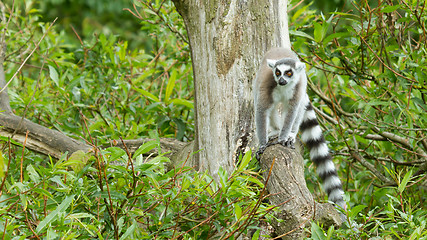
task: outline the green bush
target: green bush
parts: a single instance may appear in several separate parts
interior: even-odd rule
[[[425,202],[427,194],[425,185],[427,154],[426,136],[427,132],[426,75],[426,55],[427,49],[425,21],[427,14],[423,9],[423,5],[416,1],[362,2],[353,1],[343,12],[334,12],[329,15],[320,15],[306,6],[301,6],[291,13],[291,31],[295,49],[311,67],[308,71],[310,79],[310,96],[318,110],[318,116],[326,131],[326,137],[334,151],[334,158],[339,165],[339,172],[343,181],[349,204],[349,216],[358,231],[329,229],[327,236],[319,227],[312,226],[312,239],[339,238],[372,239],[427,239],[426,220],[427,210]],[[310,188],[316,191],[318,187],[318,179],[312,176],[313,169],[307,169],[307,176]]]
[[[342,11],[323,15],[308,5],[299,4],[289,15],[293,48],[309,66],[310,95],[329,142],[343,182],[349,206],[348,216],[352,227],[324,229],[315,223],[305,230],[312,239],[427,239],[426,220],[426,114],[426,13],[418,2],[391,1],[374,3],[354,2]],[[46,12],[56,1],[48,1],[38,6],[36,1],[27,1],[25,7],[7,8],[3,11],[10,22],[0,22],[7,40],[7,51],[4,65],[7,79],[12,77],[39,40],[43,38],[39,47],[9,86],[9,94],[14,112],[39,124],[59,130],[76,139],[83,139],[96,146],[103,146],[120,137],[127,139],[147,137],[172,137],[185,141],[193,140],[193,83],[189,49],[182,21],[170,1],[142,1],[130,14],[140,21],[142,49],[136,49],[139,45],[123,40],[121,33],[105,34],[89,24],[95,19],[89,9],[87,20],[77,31],[78,37],[62,25],[49,28]],[[158,146],[157,142],[146,143],[134,157],[115,147],[100,151],[93,157],[78,153],[67,160],[65,155],[58,161],[38,155],[18,146],[9,145],[9,140],[2,137],[0,152],[0,227],[0,233],[5,239],[38,237],[71,239],[78,238],[168,239],[180,236],[185,239],[201,239],[214,236],[235,238],[239,233],[252,229],[259,237],[258,222],[267,221],[272,207],[262,204],[264,186],[249,155],[242,156],[240,167],[229,177],[222,170],[220,183],[214,184],[208,175],[194,172],[186,167],[166,171],[163,164],[169,160],[162,154],[148,161],[140,155],[146,150]],[[319,181],[307,156],[306,179],[318,201],[326,201],[326,195],[319,190]],[[98,9],[101,15],[107,7]]]
[[[25,114],[26,118],[45,126],[52,126],[57,129],[91,141],[91,137],[96,139],[96,143],[108,143],[109,139],[147,137],[149,129],[157,129],[161,136],[172,137],[185,141],[193,139],[193,105],[192,101],[193,89],[191,64],[188,60],[189,55],[187,43],[154,23],[151,31],[159,33],[148,42],[159,37],[165,39],[161,44],[150,50],[132,50],[128,48],[128,42],[118,40],[117,36],[100,34],[82,40],[81,45],[70,45],[67,41],[69,37],[64,35],[64,32],[58,33],[40,20],[39,9],[29,9],[24,13],[17,7],[6,32],[8,48],[5,63],[6,79],[10,79],[19,67],[22,48],[26,49],[26,53],[36,47],[36,43],[46,32],[46,36],[41,42],[39,50],[34,53],[31,58],[9,87],[12,108],[19,115]]]
[[[239,168],[229,177],[224,170],[220,171],[220,184],[216,184],[208,175],[195,172],[192,168],[183,167],[166,171],[164,165],[169,159],[162,154],[149,160],[143,158],[143,154],[158,146],[159,142],[148,142],[140,147],[138,151],[132,156],[120,148],[112,147],[92,155],[81,152],[74,153],[68,159],[65,155],[57,161],[52,161],[45,166],[37,157],[31,154],[27,155],[22,165],[26,167],[20,171],[21,156],[10,156],[10,170],[0,198],[0,213],[3,238],[10,239],[20,236],[25,237],[37,236],[47,239],[89,239],[93,238],[106,239],[207,239],[214,236],[236,236],[250,229],[256,229],[261,218],[273,209],[262,203],[263,199],[260,195],[264,186],[257,175],[253,170],[256,160],[251,162],[251,153],[246,154],[242,159]]]

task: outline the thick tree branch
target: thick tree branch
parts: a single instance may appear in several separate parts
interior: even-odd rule
[[[307,187],[304,175],[304,168],[303,159],[298,150],[286,148],[280,145],[275,145],[266,149],[260,160],[262,169],[270,169],[271,164],[274,164],[270,178],[267,184],[267,188],[270,194],[269,200],[274,205],[280,205],[280,210],[277,217],[286,221],[282,223],[276,222],[272,223],[277,235],[284,239],[302,239],[304,236],[303,228],[313,220],[318,221],[326,227],[333,225],[338,226],[342,224],[340,216],[331,203],[316,203]],[[264,174],[268,174],[267,170]]]
[[[9,138],[22,146],[26,138],[26,148],[36,152],[51,156],[58,159],[66,152],[70,154],[79,150],[86,152],[90,151],[93,147],[81,141],[76,140],[58,131],[50,129],[34,123],[26,119],[13,114],[9,102],[3,65],[6,48],[4,34],[0,32],[0,89],[5,89],[0,94],[0,136]],[[170,152],[169,157],[171,157],[174,163],[179,164],[179,159],[175,157],[178,155],[186,159],[186,155],[174,154],[184,150],[179,153],[188,155],[191,151],[187,148],[190,144],[181,142],[174,139],[160,139],[162,152]],[[124,144],[121,142],[117,143],[117,147],[123,148],[125,143],[132,155],[137,150],[139,146],[153,139],[141,139],[139,140],[125,140]],[[154,150],[148,154],[156,153]],[[25,137],[28,130],[28,138]]]
[[[182,142],[178,140],[169,138],[159,138],[161,151],[168,154],[165,155],[170,158],[171,162],[167,167],[169,169],[176,167],[181,167],[184,162],[186,166],[194,167],[198,168],[194,158],[193,159],[192,154],[194,147],[194,142]],[[111,146],[119,147],[120,148],[125,149],[125,144],[131,155],[142,145],[147,142],[156,140],[154,139],[150,139],[145,139],[124,140],[119,142],[112,143]],[[150,156],[157,156],[158,152],[156,148],[144,154]],[[104,147],[109,147],[105,145]]]
[[[168,138],[160,138],[160,140],[162,152],[169,152],[173,154],[183,148],[187,145],[187,143],[179,141],[179,140]],[[146,138],[148,139],[141,139],[123,140],[123,142],[119,141],[117,143],[113,143],[110,145],[124,149],[126,144],[127,148],[132,155],[141,145],[142,145],[150,141],[154,141],[156,139],[152,139]],[[147,153],[148,154],[157,154],[157,149],[154,149]],[[103,147],[107,147],[106,145]]]
[[[67,136],[59,131],[53,130],[34,123],[24,118],[11,114],[0,113],[0,136],[8,137],[15,142],[22,145],[24,142],[27,130],[29,133],[26,142],[26,148],[36,152],[51,156],[58,159],[62,155],[67,152],[71,154],[76,151],[81,150],[85,152],[90,152],[93,148],[91,145]],[[187,143],[179,141],[175,139],[161,138],[160,141],[160,147],[162,152],[168,152],[172,162],[170,167],[181,164],[182,161],[187,159],[187,166],[193,163],[188,158],[192,148],[192,143]],[[125,149],[125,144],[131,155],[143,144],[154,139],[137,139],[135,140],[124,140],[123,143],[119,141],[108,146],[107,145],[103,146],[105,148],[110,146],[114,146]],[[146,154],[148,155],[157,156],[157,149],[154,149]]]
[[[9,137],[13,140],[21,144],[23,143],[27,131],[29,132],[26,147],[32,150],[46,155],[50,155],[55,158],[59,158],[63,153],[67,152],[72,153],[78,150],[82,150],[88,152],[92,147],[89,145],[69,137],[58,131],[50,129],[34,123],[24,118],[11,114],[0,114],[0,127],[1,125],[0,134],[2,136]]]

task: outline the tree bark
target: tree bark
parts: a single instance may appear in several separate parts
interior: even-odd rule
[[[6,87],[6,83],[4,70],[3,65],[6,52],[6,50],[5,37],[3,33],[0,33],[0,113],[4,112],[5,113],[12,113],[11,108],[9,102],[9,98]]]
[[[287,17],[287,0],[262,0],[256,1],[234,0],[172,0],[185,22],[190,43],[194,75],[195,94],[196,138],[195,149],[200,151],[196,159],[201,170],[208,169],[211,175],[215,177],[220,166],[231,172],[238,154],[249,149],[257,149],[258,142],[254,135],[254,124],[252,84],[264,53],[272,47],[290,47]],[[325,225],[340,224],[340,217],[331,204],[317,204],[306,187],[303,168],[303,162],[300,152],[279,146],[273,146],[266,150],[260,161],[263,169],[268,172],[273,160],[277,160],[272,169],[272,173],[267,184],[267,189],[271,195],[269,199],[272,204],[281,206],[279,217],[285,221],[274,225],[277,235],[283,235],[284,239],[301,239],[303,235],[303,227],[313,219],[322,221]],[[286,200],[286,204],[281,205]]]
[[[181,165],[184,160],[188,166],[196,166],[201,170],[209,170],[210,174],[217,178],[219,168],[222,167],[231,172],[239,154],[256,148],[258,144],[254,134],[252,83],[264,53],[273,46],[290,47],[287,23],[286,0],[261,0],[257,1],[235,0],[173,0],[178,10],[183,17],[186,24],[190,42],[195,83],[195,93],[196,139],[194,143],[184,143],[161,139],[162,148],[171,149],[172,166]],[[336,224],[339,220],[339,216],[330,204],[316,204],[305,184],[302,158],[299,152],[278,146],[272,146],[266,150],[260,162],[263,169],[269,169],[274,159],[275,163],[267,185],[271,202],[281,207],[279,217],[286,222],[275,224],[276,233],[286,239],[302,237],[302,227],[312,219],[321,220],[325,225]],[[13,114],[10,107],[6,89],[0,95],[0,135],[10,137],[22,144],[26,139],[26,146],[31,149],[58,158],[65,152],[72,153],[79,150],[90,151],[93,146],[69,137],[57,131],[40,126]],[[115,146],[128,149],[131,153],[147,140],[128,140],[123,144],[119,142]],[[0,88],[6,86],[2,64],[0,70]],[[196,158],[190,158],[192,150],[200,150]],[[0,47],[4,51],[4,44]]]
[[[56,130],[50,129],[13,114],[4,113],[0,113],[0,136],[7,137],[22,145],[25,143],[26,148],[39,153],[58,159],[67,152],[70,155],[79,150],[86,152],[92,151],[93,147],[85,142],[74,139]],[[192,143],[185,143],[174,139],[164,138],[160,138],[160,146],[163,152],[170,152],[167,156],[171,158],[170,168],[181,163],[181,159],[187,159],[191,152]],[[136,139],[134,140],[125,140],[107,145],[101,147],[106,148],[110,146],[115,146],[127,150],[132,154],[143,144],[154,139]],[[158,151],[152,150],[146,154],[149,155],[156,156]],[[191,159],[188,159],[186,164],[190,166],[194,164]]]
[[[195,148],[200,151],[197,156],[200,170],[208,169],[212,176],[217,176],[218,169],[222,167],[231,172],[239,153],[245,152],[256,145],[256,141],[254,137],[252,82],[263,55],[269,48],[289,43],[289,39],[287,27],[286,0],[276,0],[272,1],[264,0],[255,1],[235,0],[172,0],[185,22],[190,43],[194,74],[195,98],[196,139]]]
[[[55,158],[59,159],[61,155],[67,152],[70,154],[78,150],[82,150],[87,153],[92,147],[86,143],[73,139],[58,131],[50,129],[34,123],[24,118],[11,114],[0,113],[0,131],[1,136],[9,137],[17,142],[22,144],[26,141],[26,147],[35,151],[46,155],[50,155]],[[26,136],[28,131],[28,137]]]
[[[326,203],[317,203],[308,189],[306,183],[304,176],[304,162],[298,149],[302,147],[302,145],[295,149],[286,148],[280,145],[274,145],[266,149],[260,160],[261,167],[264,169],[264,177],[270,179],[267,183],[267,188],[270,194],[269,200],[271,204],[280,206],[276,218],[283,220],[281,223],[276,221],[272,222],[276,235],[282,239],[301,239],[305,238],[303,228],[310,224],[312,220],[317,221],[327,227],[332,225],[341,226],[341,217],[332,204]],[[267,170],[272,167],[271,173]]]

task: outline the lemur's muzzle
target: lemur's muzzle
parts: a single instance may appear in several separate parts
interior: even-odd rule
[[[287,84],[288,82],[283,78],[279,78],[278,84],[283,86]]]

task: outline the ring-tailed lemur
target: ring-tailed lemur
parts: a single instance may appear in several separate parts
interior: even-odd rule
[[[260,145],[260,149],[257,153],[257,159],[267,146],[278,143],[288,147],[293,148],[298,130],[301,130],[301,139],[308,147],[310,151],[310,157],[317,167],[317,172],[323,182],[323,186],[328,195],[329,200],[333,202],[342,208],[345,208],[345,203],[343,199],[343,189],[327,145],[306,91],[307,85],[307,77],[305,71],[305,64],[300,61],[294,52],[289,49],[283,48],[274,48],[266,53],[256,77],[254,86],[256,130]],[[278,142],[269,143],[270,140],[278,136]]]

